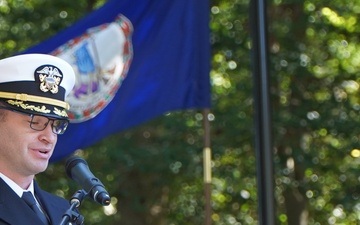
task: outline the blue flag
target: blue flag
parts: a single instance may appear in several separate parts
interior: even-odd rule
[[[135,2],[131,0],[110,0],[100,8],[53,37],[27,50],[22,53],[44,53],[58,55],[70,62],[75,68],[77,75],[76,86],[70,98],[71,111],[69,115],[73,120],[64,135],[59,135],[57,146],[51,160],[55,161],[67,156],[76,150],[88,147],[107,136],[134,126],[170,111],[195,108],[210,108],[210,83],[209,79],[210,63],[209,22],[209,5],[208,0],[139,0]]]

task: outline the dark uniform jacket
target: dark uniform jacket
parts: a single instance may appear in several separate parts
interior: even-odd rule
[[[0,225],[40,225],[42,224],[40,220],[27,204],[0,178]],[[34,180],[34,191],[41,204],[49,218],[51,222],[51,225],[59,225],[62,220],[62,217],[66,210],[70,209],[70,205],[68,201],[64,199],[50,193],[41,190],[37,183]]]

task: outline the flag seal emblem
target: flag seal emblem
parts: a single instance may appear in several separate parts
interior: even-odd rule
[[[65,60],[73,66],[76,76],[76,82],[73,91],[68,95],[66,100],[70,105],[69,118],[71,122],[83,122],[93,118],[103,110],[113,98],[117,92],[126,76],[132,60],[133,52],[131,39],[133,30],[131,22],[123,15],[119,14],[113,22],[90,28],[82,35],[71,40],[53,51],[52,54]]]

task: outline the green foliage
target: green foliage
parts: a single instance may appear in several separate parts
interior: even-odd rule
[[[359,6],[358,1],[349,1],[345,4],[335,1],[306,1],[301,4],[296,2],[292,3],[286,4],[274,4],[270,9],[273,21],[270,25],[270,32],[273,39],[270,43],[271,55],[271,69],[274,79],[274,94],[278,96],[278,100],[273,102],[274,108],[274,119],[277,123],[274,127],[276,154],[275,158],[277,174],[276,184],[280,191],[277,200],[281,210],[287,214],[288,221],[283,224],[299,224],[301,220],[300,214],[309,215],[302,218],[309,224],[355,224],[358,213],[357,206],[358,192],[355,187],[358,182],[355,172],[359,161],[351,157],[349,153],[358,146],[358,130],[359,113],[357,92],[359,87],[358,69],[358,28],[356,24],[356,10]],[[294,214],[289,201],[297,195],[297,208],[303,208],[298,212]]]
[[[360,50],[358,16],[360,12],[360,2],[356,0],[341,1],[337,0],[275,0],[268,3],[269,61],[275,176],[274,187],[277,224],[286,225],[307,224],[311,225],[326,224],[357,224],[360,215],[358,166],[360,162],[359,139],[359,92]],[[86,224],[121,224],[125,225],[164,224],[178,225],[203,223],[205,202],[204,195],[202,154],[204,130],[202,113],[195,111],[183,111],[170,113],[139,126],[109,137],[93,146],[77,153],[87,160],[94,173],[102,180],[112,197],[112,206],[104,208],[87,200],[81,205],[81,211],[86,219]],[[211,80],[212,84],[211,137],[213,178],[212,183],[212,221],[214,225],[258,224],[258,202],[254,130],[253,83],[252,65],[257,66],[258,62],[251,62],[251,47],[255,45],[250,39],[249,0],[211,0],[210,15],[212,54]],[[0,54],[2,58],[23,50],[49,37],[85,15],[88,11],[101,5],[105,1],[33,1],[7,0],[0,3]],[[68,199],[79,187],[64,176],[64,161],[50,165],[47,172],[37,177],[44,188]]]
[[[76,20],[87,14],[88,1],[81,0],[77,1],[46,1],[42,0],[36,1],[14,0],[6,0],[1,2],[0,7],[0,11],[1,15],[0,20],[0,40],[2,40],[0,44],[0,55],[3,57],[8,56],[25,49],[47,38],[70,25]]]

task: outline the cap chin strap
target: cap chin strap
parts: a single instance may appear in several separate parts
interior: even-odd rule
[[[0,98],[12,99],[14,100],[25,101],[29,101],[33,102],[40,103],[48,104],[64,108],[64,109],[68,110],[70,109],[70,105],[67,102],[54,99],[50,98],[31,95],[21,93],[1,92],[0,93]]]

